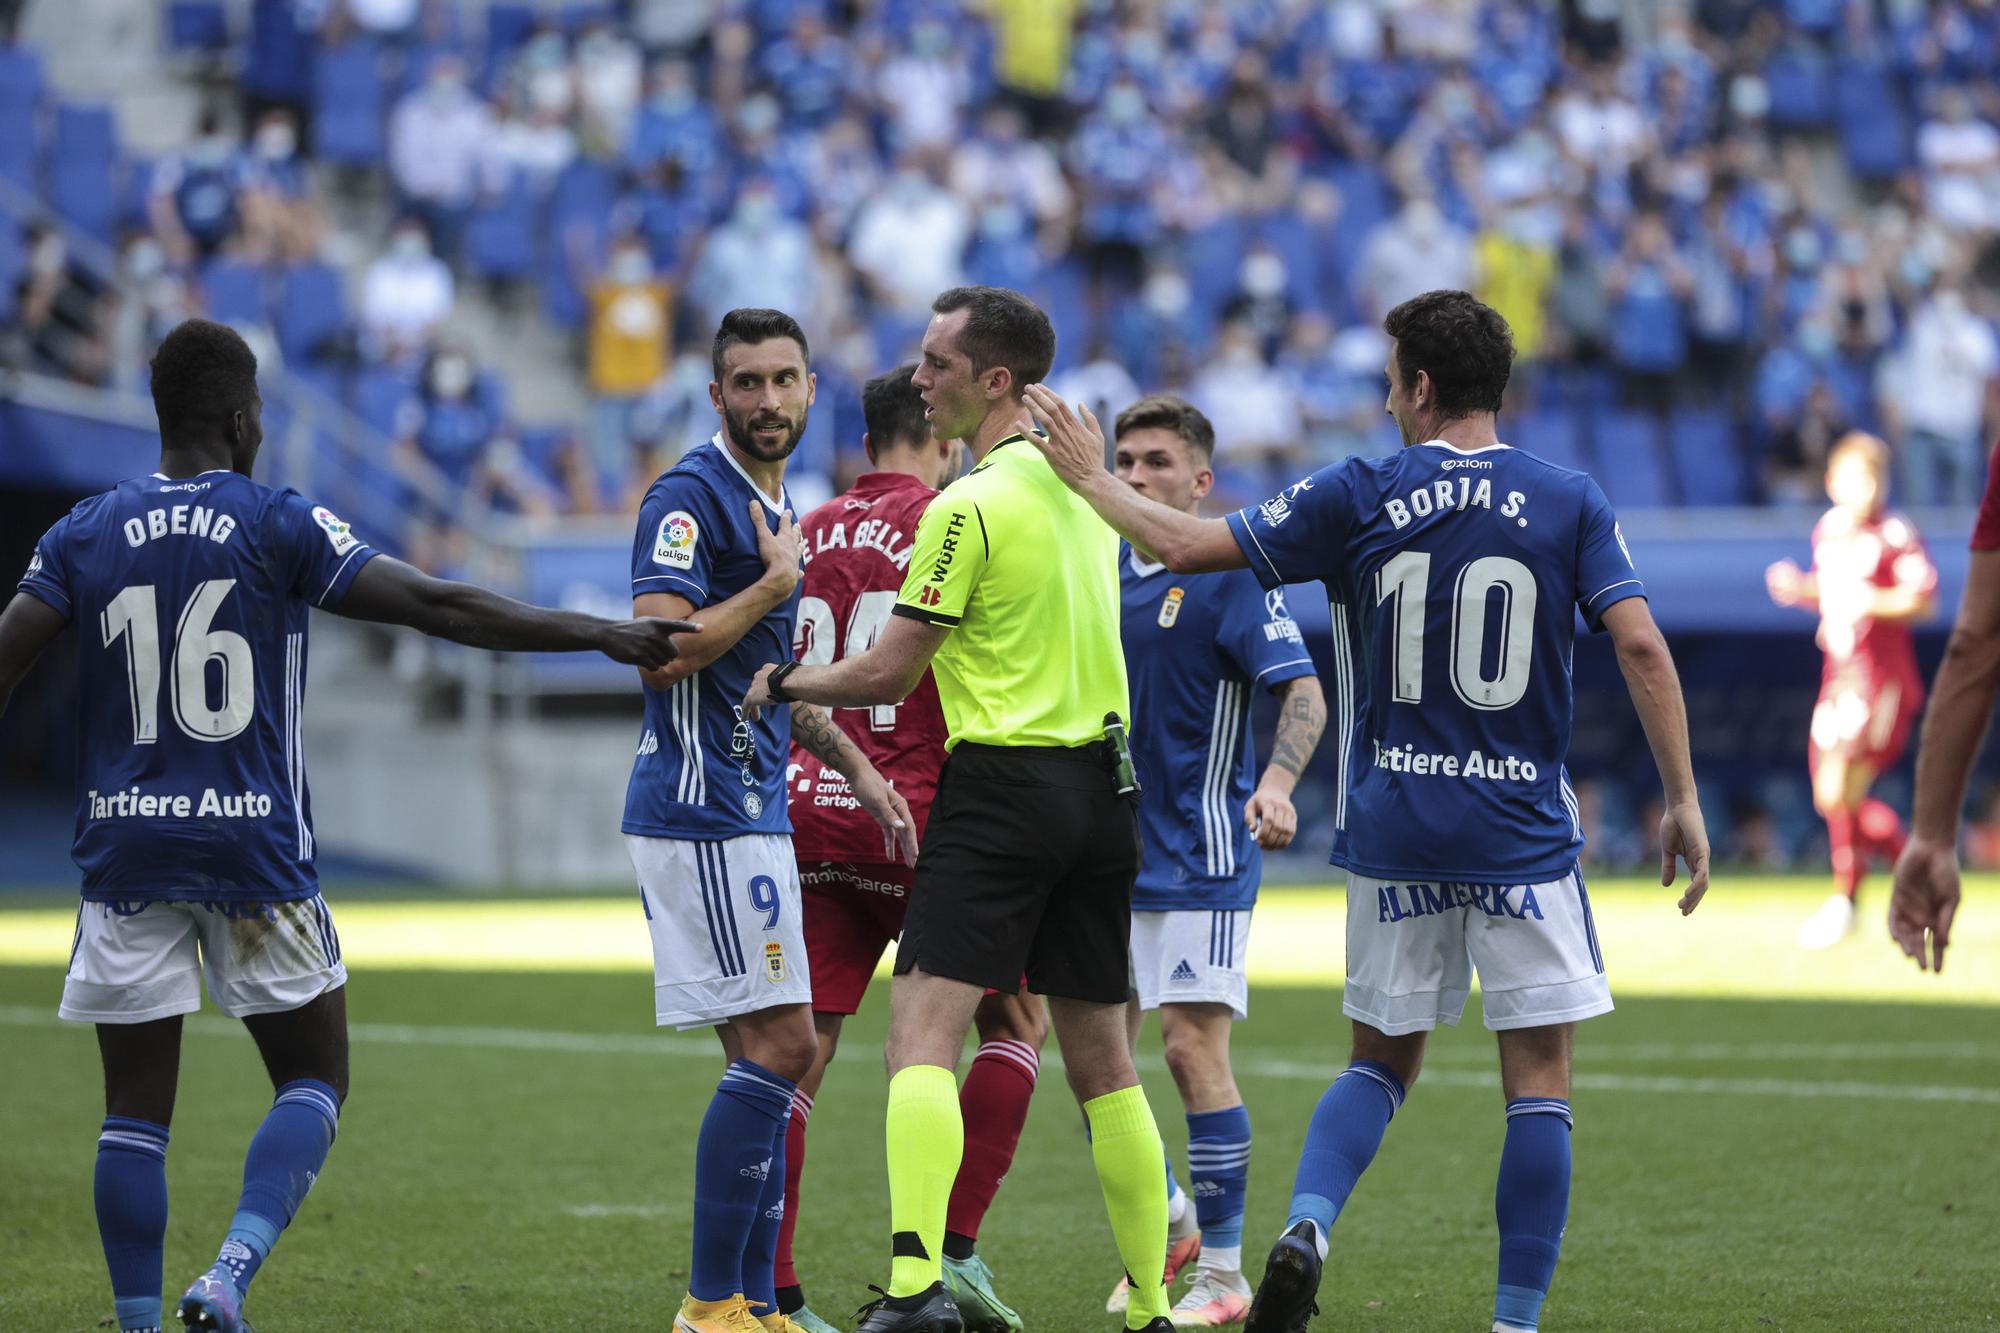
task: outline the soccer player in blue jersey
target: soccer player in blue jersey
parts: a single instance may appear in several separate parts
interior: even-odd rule
[[[696,1142],[692,1262],[687,1295],[672,1325],[676,1333],[793,1332],[799,1326],[777,1310],[774,1267],[783,1212],[786,1134],[797,1082],[812,1066],[817,1048],[786,783],[792,738],[848,778],[854,797],[885,829],[884,859],[914,864],[917,850],[910,808],[823,710],[803,703],[747,718],[739,705],[760,665],[792,658],[803,556],[783,472],[806,426],[815,390],[805,333],[790,316],[773,309],[736,309],[724,316],[713,343],[710,394],[722,428],[654,482],[642,502],[632,559],[634,614],[692,621],[703,629],[664,670],[642,670],[646,717],[628,788],[623,826],[655,950],[657,1024],[717,1029],[727,1062]]]
[[[1140,810],[1143,862],[1133,891],[1131,1031],[1135,1049],[1146,1011],[1158,1010],[1166,1059],[1186,1110],[1191,1198],[1169,1171],[1169,1277],[1198,1255],[1198,1275],[1170,1312],[1177,1327],[1242,1323],[1252,1292],[1241,1271],[1241,1237],[1251,1142],[1250,1121],[1230,1066],[1231,1025],[1247,1016],[1249,926],[1261,876],[1261,852],[1288,846],[1298,826],[1290,795],[1325,726],[1326,702],[1311,659],[1279,589],[1265,592],[1246,569],[1177,576],[1141,547],[1120,551],[1123,641],[1135,721],[1131,742],[1142,789]],[[1213,427],[1203,413],[1180,398],[1154,395],[1121,411],[1114,424],[1116,474],[1139,494],[1192,515],[1212,487]],[[1248,726],[1253,689],[1267,689],[1281,700],[1270,763],[1258,778]],[[1121,1279],[1109,1307],[1122,1312],[1126,1290]]]
[[[215,1264],[188,1289],[177,1312],[187,1328],[237,1333],[245,1292],[325,1163],[349,1084],[344,965],[331,916],[320,895],[300,729],[310,607],[392,624],[492,650],[601,651],[618,661],[654,669],[674,659],[673,633],[696,629],[678,620],[618,622],[524,605],[471,586],[435,580],[373,550],[327,509],[249,479],[262,436],[254,354],[230,328],[198,319],[176,327],[157,349],[151,383],[161,434],[160,470],[80,503],[42,538],[0,625],[0,709],[40,652],[69,624],[79,627],[80,796],[73,855],[83,874],[83,900],[59,1013],[97,1026],[107,1101],[95,1166],[95,1209],[122,1333],[160,1333],[167,1199],[165,1161],[177,1087],[182,1015],[199,1009],[202,979],[220,1010],[246,1022],[276,1088],[276,1100],[247,1150],[240,1201]]]
[[[1041,388],[1028,391],[1053,466],[1109,523],[1178,572],[1248,567],[1267,589],[1303,580],[1323,583],[1332,604],[1334,734],[1340,747],[1332,861],[1348,870],[1346,1013],[1353,1019],[1352,1063],[1329,1087],[1310,1120],[1286,1230],[1272,1252],[1246,1327],[1258,1333],[1304,1330],[1313,1312],[1330,1229],[1418,1073],[1429,1030],[1458,1020],[1476,969],[1483,988],[1485,1023],[1497,1033],[1507,1123],[1495,1198],[1500,1237],[1493,1329],[1536,1330],[1564,1231],[1570,1182],[1570,1076],[1575,1023],[1613,1007],[1577,857],[1584,835],[1564,765],[1572,721],[1570,664],[1576,615],[1610,636],[1663,781],[1662,884],[1672,885],[1679,857],[1690,872],[1679,910],[1692,912],[1708,888],[1708,844],[1689,759],[1685,707],[1671,659],[1608,503],[1594,480],[1500,442],[1494,421],[1512,365],[1512,336],[1501,316],[1463,292],[1435,291],[1400,305],[1386,316],[1388,404],[1406,446],[1392,459],[1345,459],[1226,519],[1202,520],[1147,500],[1103,473],[1101,431]]]

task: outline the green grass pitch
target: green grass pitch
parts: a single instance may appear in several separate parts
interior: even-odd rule
[[[1833,953],[1800,963],[1788,931],[1822,891],[1816,882],[1722,882],[1696,919],[1678,922],[1660,889],[1593,883],[1620,1008],[1580,1029],[1574,1188],[1568,1236],[1543,1322],[1547,1330],[2000,1329],[2000,910],[1990,881],[1975,885],[1943,986],[1889,955],[1878,924]],[[625,925],[599,966],[579,944],[531,971],[479,946],[457,951],[427,902],[350,902],[354,1090],[327,1170],[256,1284],[250,1313],[263,1330],[666,1329],[686,1278],[692,1139],[719,1067],[712,1037],[653,1031],[648,976],[630,966],[638,905],[618,898],[534,910]],[[1315,1330],[1482,1330],[1488,1325],[1493,1263],[1492,1183],[1503,1127],[1490,1038],[1477,1023],[1476,1000],[1463,1028],[1436,1037],[1429,1064],[1337,1229]],[[89,1197],[101,1085],[90,1033],[53,1020],[67,935],[62,911],[0,912],[0,1328],[96,1330],[111,1308]],[[981,1238],[1003,1293],[1041,1333],[1115,1329],[1101,1305],[1119,1270],[1074,1104],[1050,1063],[1016,1162]],[[816,1310],[840,1323],[886,1274],[887,1209],[881,1153],[880,986],[849,1030],[814,1115],[799,1234],[800,1267]],[[1256,1128],[1245,1264],[1255,1267],[1283,1218],[1292,1168],[1312,1102],[1346,1054],[1336,991],[1299,977],[1297,958],[1254,990],[1251,1019],[1236,1031],[1239,1076]],[[190,1021],[169,1163],[168,1298],[211,1260],[235,1198],[242,1151],[270,1096],[248,1036],[213,1014]],[[1269,914],[1333,923],[1303,958],[1338,967],[1336,896],[1272,892]],[[1184,1149],[1184,1122],[1149,1033],[1146,1084],[1171,1152]],[[461,922],[513,920],[506,900],[452,904]],[[439,966],[391,947],[422,937]]]

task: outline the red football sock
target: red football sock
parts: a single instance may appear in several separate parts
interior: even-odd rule
[[[976,1240],[979,1227],[1011,1165],[1027,1115],[1038,1072],[1039,1056],[1035,1046],[1018,1040],[995,1040],[981,1043],[961,1089],[961,1112],[965,1126],[963,1158],[948,1205],[946,1230]]]
[[[776,1287],[799,1287],[793,1259],[793,1242],[797,1218],[800,1183],[805,1158],[807,1125],[814,1100],[802,1092],[795,1092],[787,1126],[784,1213],[779,1229],[774,1267]]]
[[[1894,809],[1879,799],[1868,798],[1857,813],[1856,823],[1866,854],[1885,866],[1891,866],[1903,851],[1906,839],[1902,822]]]
[[[1837,810],[1825,816],[1828,828],[1830,857],[1837,890],[1850,899],[1855,899],[1866,868],[1865,853],[1857,847],[1858,817],[1855,811]]]

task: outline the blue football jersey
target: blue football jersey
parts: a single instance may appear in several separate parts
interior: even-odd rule
[[[154,474],[81,502],[42,537],[19,588],[65,615],[76,629],[79,647],[80,799],[73,848],[87,901],[287,901],[317,892],[312,823],[300,738],[309,607],[337,608],[356,574],[375,553],[339,519],[290,490],[275,490],[220,469],[178,481]]]
[[[1583,842],[1581,821],[1564,767],[1572,726],[1571,660],[1577,610],[1596,631],[1606,607],[1644,592],[1607,499],[1592,478],[1503,445],[1466,453],[1433,441],[1378,460],[1348,459],[1324,469],[1227,521],[1262,585],[1320,580],[1330,595],[1334,657],[1328,683],[1331,739],[1339,744],[1332,861],[1360,874],[1387,879],[1516,884],[1553,880],[1571,870]]]
[[[764,616],[717,660],[666,690],[644,689],[644,725],[628,787],[623,829],[627,834],[712,841],[755,833],[783,834],[791,832],[785,788],[791,734],[789,708],[768,708],[755,723],[744,721],[739,706],[760,666],[791,659],[799,593],[796,588],[788,600]],[[687,598],[697,609],[724,601],[754,584],[764,574],[749,505],[756,499],[767,530],[775,532],[783,512],[792,507],[790,493],[774,506],[717,438],[691,450],[649,489],[641,506],[632,559],[633,594],[673,593]]]
[[[1180,576],[1148,562],[1121,546],[1122,637],[1132,698],[1131,746],[1142,790],[1140,812],[1143,859],[1131,902],[1137,910],[1245,910],[1254,904],[1260,880],[1261,854],[1242,817],[1255,782],[1254,744],[1249,731],[1252,691],[1314,674],[1314,667],[1280,590],[1264,591],[1246,570]]]

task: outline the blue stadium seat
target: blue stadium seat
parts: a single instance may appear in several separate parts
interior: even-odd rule
[[[34,108],[40,104],[45,85],[41,61],[36,52],[23,45],[0,46],[0,112]]]
[[[1243,224],[1235,218],[1225,217],[1189,236],[1185,249],[1185,270],[1195,305],[1208,313],[1217,311],[1237,289],[1245,240]]]
[[[1856,58],[1841,61],[1834,87],[1834,116],[1842,148],[1850,169],[1861,178],[1880,181],[1894,178],[1912,164],[1913,153],[1908,115],[1887,64],[1881,61]]]
[[[276,322],[277,338],[290,366],[304,366],[324,353],[327,344],[347,325],[341,274],[330,265],[312,261],[289,265],[282,275]]]
[[[561,7],[562,23],[565,30],[574,33],[592,22],[610,22],[615,20],[615,6],[602,0],[572,0]]]
[[[1567,468],[1590,471],[1590,461],[1584,448],[1580,424],[1575,413],[1557,408],[1544,407],[1524,413],[1503,415],[1501,435],[1502,440],[1546,461]]]
[[[15,318],[17,305],[17,287],[25,268],[27,258],[19,228],[11,217],[0,214],[0,325],[7,324]]]
[[[265,272],[260,266],[228,259],[218,259],[208,265],[200,279],[205,312],[208,318],[240,328],[267,324],[269,315],[265,289]]]
[[[315,150],[320,159],[339,165],[369,168],[383,163],[385,144],[385,91],[378,50],[371,40],[356,38],[320,50],[315,69],[312,124]]]
[[[112,110],[100,105],[64,104],[57,108],[45,166],[49,202],[64,218],[102,241],[112,240],[120,207],[117,186],[117,135]]]
[[[117,157],[117,132],[112,110],[107,106],[64,102],[57,109],[49,150],[50,164],[54,166],[85,162],[107,171]]]
[[[1764,73],[1770,96],[1770,122],[1777,129],[1794,131],[1817,130],[1830,127],[1833,121],[1834,105],[1833,67],[1830,59],[1824,52],[1803,42],[1791,42],[1780,48],[1769,60]]]
[[[1649,413],[1619,409],[1598,413],[1593,420],[1596,467],[1593,473],[1616,508],[1662,507],[1671,503],[1671,482],[1661,459],[1661,418]]]
[[[526,3],[516,3],[511,0],[499,0],[486,8],[485,60],[482,81],[488,88],[498,77],[515,51],[527,41],[537,26],[536,6]]]
[[[166,36],[169,49],[177,51],[220,51],[228,45],[228,26],[224,5],[218,0],[176,0],[167,7]]]
[[[500,194],[477,205],[468,222],[465,239],[467,264],[475,274],[490,280],[514,281],[525,279],[534,272],[537,255],[537,202],[530,187],[518,182]]]
[[[553,221],[561,225],[580,218],[604,219],[610,213],[618,195],[618,182],[615,172],[603,163],[579,156],[558,174],[551,191]]]
[[[398,420],[402,407],[416,393],[416,383],[413,375],[404,370],[389,366],[373,366],[362,369],[356,376],[353,387],[353,406],[356,413],[363,421],[384,435],[393,437],[397,432]]]
[[[0,176],[32,192],[36,185],[37,112],[32,104],[9,105],[0,100]]]
[[[1722,506],[1743,504],[1748,497],[1743,453],[1739,446],[1735,424],[1727,413],[1713,410],[1685,409],[1674,413],[1668,424],[1668,443],[1679,481],[1679,492],[1682,502],[1689,505]]]

